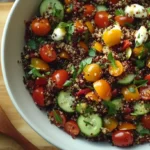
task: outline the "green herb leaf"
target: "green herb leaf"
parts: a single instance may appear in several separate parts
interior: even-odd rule
[[[142,86],[146,86],[148,81],[149,80],[133,80],[135,81],[133,83],[138,86],[136,87],[138,88]]]
[[[111,63],[112,67],[116,68],[117,67],[115,61],[114,57],[113,56],[111,51],[108,55],[108,59]]]
[[[90,114],[93,113],[93,108],[90,106],[89,106],[85,109],[84,113],[86,114]]]
[[[135,62],[137,67],[140,69],[144,67],[145,65],[145,60],[139,60],[138,58]]]
[[[27,73],[33,75],[34,78],[39,77],[45,77],[43,76],[42,76],[40,72],[38,72],[40,71],[35,68],[31,68],[33,69],[29,72]]]
[[[148,49],[150,53],[150,42],[146,42],[144,45],[144,47]]]
[[[35,40],[40,44],[43,44],[45,42],[45,38],[41,37],[39,37]]]
[[[56,3],[55,3],[52,8],[52,12],[53,16],[60,18],[60,14],[62,10],[57,8],[56,7]]]
[[[96,50],[92,48],[89,50],[89,56],[94,57],[96,56]]]
[[[63,121],[60,115],[54,110],[54,112],[53,110],[55,120],[59,123],[62,124],[62,120]]]
[[[49,71],[44,74],[49,75],[50,75],[50,72]]]
[[[92,126],[94,125],[89,122],[85,120],[84,121],[86,125],[88,125]]]
[[[135,93],[136,91],[134,87],[129,87],[128,89],[131,93]]]
[[[124,10],[122,9],[118,9],[115,11],[115,15],[118,16],[124,16],[125,14]]]
[[[110,101],[104,101],[103,103],[108,109],[108,113],[109,115],[113,115],[117,113],[117,109],[115,104],[114,104]]]
[[[126,26],[130,28],[133,28],[134,30],[135,26],[133,24],[129,23],[125,23],[125,27]]]
[[[136,127],[136,130],[139,134],[143,136],[146,135],[150,134],[150,130],[146,129],[140,124]]]
[[[72,85],[73,84],[73,80],[67,80],[64,84],[63,86],[67,87]]]
[[[77,73],[78,76],[83,70],[85,66],[92,63],[92,57],[88,57],[90,58],[87,58],[81,61],[79,65],[79,69]]]
[[[148,13],[150,13],[150,7],[148,7],[147,10]]]
[[[135,43],[135,47],[139,47],[141,45],[137,40]]]
[[[29,40],[27,44],[27,45],[29,48],[34,50],[38,48],[38,46],[35,40]]]

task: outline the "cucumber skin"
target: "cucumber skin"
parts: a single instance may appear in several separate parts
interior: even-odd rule
[[[47,11],[48,7],[44,5],[48,4],[48,1],[54,4],[56,4],[56,9],[57,7],[57,5],[61,6],[61,12],[59,16],[59,19],[62,20],[63,20],[64,16],[64,7],[60,1],[58,0],[43,0],[40,5],[40,9],[39,7],[40,11],[40,15],[43,16],[43,14]],[[59,4],[57,4],[58,2]],[[58,9],[59,9],[59,8],[58,7]]]
[[[77,121],[77,123],[80,129],[81,133],[83,133],[86,137],[90,137],[89,138],[98,136],[101,131],[102,125],[102,119],[98,116],[100,120],[99,120],[101,125],[99,126],[101,126],[98,132],[99,133],[97,133],[93,135],[92,136],[85,133],[80,125],[79,121],[80,123],[80,118],[85,116],[81,115],[80,115]],[[96,114],[91,114],[94,115],[98,115]]]
[[[126,75],[123,79],[118,80],[118,83],[124,85],[128,85],[129,84],[134,80],[135,76],[134,74],[130,74]]]

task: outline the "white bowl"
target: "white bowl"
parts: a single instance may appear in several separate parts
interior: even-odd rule
[[[24,73],[21,65],[16,62],[20,59],[20,55],[24,45],[24,33],[25,29],[24,20],[29,20],[38,10],[41,0],[17,0],[13,6],[10,13],[6,23],[3,35],[2,44],[2,55],[1,53],[2,67],[3,75],[8,93],[13,103],[21,115],[28,124],[38,133],[45,139],[49,142],[60,148],[64,150],[84,150],[82,149],[91,150],[117,150],[122,148],[113,147],[109,144],[105,143],[95,143],[91,142],[81,139],[73,139],[67,134],[53,125],[51,125],[45,113],[39,110],[34,103],[29,93],[26,89],[23,83],[23,77]],[[146,149],[150,148],[148,144],[143,145],[132,148],[127,149],[137,150]]]

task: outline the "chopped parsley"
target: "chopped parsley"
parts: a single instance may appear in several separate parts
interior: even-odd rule
[[[28,72],[28,74],[33,76],[33,78],[40,77],[45,77],[39,72],[40,71],[35,68],[32,68],[32,70]]]
[[[62,120],[63,121],[60,115],[54,110],[53,112],[54,114],[54,118],[56,121],[57,122],[61,124],[62,124]]]
[[[115,15],[118,16],[124,16],[125,14],[124,10],[122,9],[118,9],[115,11]]]
[[[117,109],[115,104],[110,101],[105,101],[103,102],[104,106],[106,106],[108,109],[108,115],[113,115],[117,113]]]
[[[133,80],[135,81],[133,83],[138,86],[136,87],[138,88],[142,86],[146,86],[148,81],[149,80]]]
[[[89,56],[94,57],[96,56],[96,50],[92,48],[89,50]]]
[[[112,54],[112,53],[111,51],[108,55],[108,59],[111,63],[111,66],[115,68],[117,67],[116,62],[115,64],[115,60]]]
[[[140,124],[136,127],[136,130],[139,134],[143,136],[146,135],[150,134],[150,130],[149,130],[145,128]]]

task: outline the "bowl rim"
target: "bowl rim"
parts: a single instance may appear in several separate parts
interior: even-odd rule
[[[10,99],[18,112],[28,125],[39,135],[49,143],[58,148],[60,149],[64,146],[61,147],[59,143],[54,141],[52,137],[50,142],[49,140],[48,140],[44,134],[35,127],[32,123],[26,116],[19,107],[19,106],[16,101],[11,91],[10,86],[8,80],[7,74],[6,73],[6,69],[5,64],[6,66],[5,59],[5,46],[7,33],[7,29],[9,25],[11,17],[12,17],[13,13],[18,5],[20,0],[15,0],[15,1],[11,9],[10,10],[5,23],[2,35],[1,46],[1,66],[2,74],[5,86],[8,94],[10,98]]]

